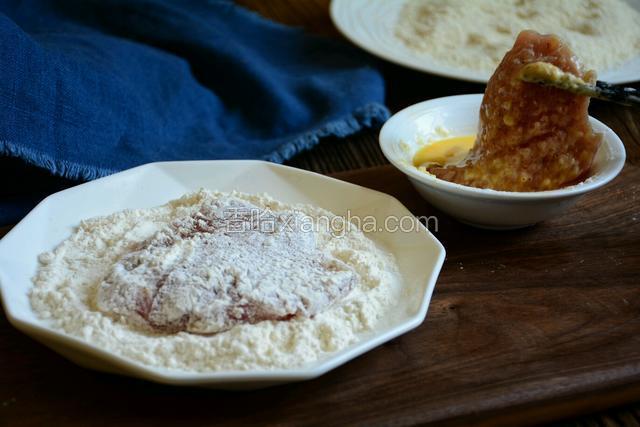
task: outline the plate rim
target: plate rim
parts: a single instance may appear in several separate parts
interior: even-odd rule
[[[483,72],[437,64],[432,62],[433,66],[423,66],[402,57],[395,56],[385,51],[378,50],[354,36],[344,24],[340,17],[339,11],[342,6],[353,0],[331,0],[329,11],[330,16],[333,23],[342,36],[356,46],[377,57],[392,63],[403,66],[410,69],[435,76],[469,82],[473,83],[486,84],[493,73],[489,74],[487,78],[477,77],[473,73],[478,73],[482,74]],[[606,78],[607,74],[617,72],[618,68],[603,72],[603,78],[608,83],[617,85],[632,83],[640,81],[640,69],[637,77],[619,78]],[[634,57],[630,60],[640,62],[640,53],[637,57]]]
[[[253,388],[315,378],[344,364],[390,340],[398,337],[421,325],[426,317],[436,283],[446,256],[446,251],[440,240],[415,219],[422,228],[424,236],[433,245],[434,255],[433,267],[425,283],[419,285],[424,296],[415,313],[394,326],[378,333],[365,334],[364,338],[337,352],[329,354],[308,366],[294,369],[275,369],[194,372],[151,366],[118,354],[46,324],[44,320],[33,321],[20,316],[18,311],[14,311],[8,297],[7,286],[3,281],[1,273],[3,269],[0,265],[0,297],[5,314],[10,324],[19,330],[57,352],[55,346],[48,343],[58,344],[95,361],[106,360],[119,370],[118,374],[173,385],[219,386],[224,389],[226,385],[244,385],[248,388]],[[393,201],[400,213],[415,216],[396,197],[385,193],[314,172],[261,160],[195,160],[191,161],[168,161],[148,163],[66,189],[52,194],[44,199],[34,208],[0,240],[0,248],[6,242],[5,237],[21,231],[28,219],[32,220],[42,206],[68,191],[77,191],[78,187],[92,186],[99,181],[103,182],[148,168],[177,165],[230,163],[254,166],[266,165],[270,168],[283,168],[298,173],[307,174],[321,179],[368,192]]]

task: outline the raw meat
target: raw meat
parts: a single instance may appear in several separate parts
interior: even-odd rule
[[[594,133],[589,123],[587,113],[589,98],[572,94],[558,89],[523,82],[518,79],[518,74],[523,65],[538,61],[548,62],[587,81],[596,80],[593,72],[583,72],[571,51],[563,42],[553,35],[541,35],[532,31],[522,31],[518,37],[513,47],[505,56],[488,83],[481,106],[479,133],[475,144],[463,165],[427,168],[428,172],[441,179],[469,186],[508,191],[537,191],[557,189],[581,181],[587,177],[602,136]]]
[[[198,213],[175,221],[172,225],[141,244],[118,261],[97,291],[96,305],[102,312],[152,330],[165,333],[188,332],[202,334],[218,333],[241,323],[253,324],[265,320],[286,320],[297,317],[311,317],[348,293],[356,283],[357,275],[349,266],[318,248],[314,232],[308,228],[310,218],[298,212],[271,212],[237,199],[222,198],[202,207]]]

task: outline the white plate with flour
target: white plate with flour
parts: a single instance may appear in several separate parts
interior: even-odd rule
[[[50,196],[43,201],[0,241],[0,293],[7,318],[17,328],[83,367],[175,385],[197,385],[218,388],[248,389],[314,378],[418,326],[423,322],[445,254],[443,246],[400,202],[388,195],[311,172],[260,161],[193,161],[148,164],[77,186]],[[314,205],[344,218],[375,218],[375,224],[385,224],[385,218],[395,217],[403,221],[405,229],[377,228],[363,232],[375,245],[393,256],[397,262],[399,299],[386,313],[384,319],[367,332],[355,335],[355,339],[339,350],[323,352],[318,359],[294,367],[288,366],[268,369],[206,370],[196,371],[155,364],[156,355],[166,350],[175,359],[174,347],[166,349],[167,336],[159,336],[156,348],[149,349],[150,338],[130,345],[125,353],[93,338],[103,324],[111,325],[111,320],[103,318],[93,326],[79,328],[79,333],[69,332],[36,313],[30,296],[39,265],[38,256],[57,247],[74,232],[83,219],[112,214],[127,209],[145,209],[160,205],[201,188],[224,192],[236,191],[254,194],[266,193],[283,203]],[[52,297],[61,304],[83,300],[82,295],[66,293]],[[95,308],[88,307],[79,317],[87,318],[96,314]],[[132,233],[144,232],[144,225],[130,229]],[[217,357],[200,349],[201,357]],[[47,273],[45,278],[56,277],[58,270]],[[94,282],[89,281],[85,288],[89,290]],[[107,240],[90,238],[91,242]],[[122,238],[116,237],[112,241],[121,242]],[[117,332],[116,338],[127,334]],[[134,212],[123,215],[139,215]]]
[[[373,54],[389,61],[414,69],[445,77],[480,83],[486,83],[491,75],[494,67],[475,69],[469,66],[455,65],[434,57],[424,51],[411,48],[397,35],[403,8],[409,0],[332,0],[330,10],[333,21],[337,28],[353,43]],[[588,67],[597,69],[599,79],[616,84],[632,82],[640,80],[640,51],[636,51],[630,57],[619,64],[607,69],[585,62]],[[485,38],[479,22],[459,22],[459,30],[464,33],[468,28],[478,31],[474,35],[481,46]],[[587,19],[575,21],[577,29],[586,33],[603,29],[590,27]],[[631,34],[629,28],[617,22],[606,27],[606,31],[621,31],[625,35]],[[614,51],[619,43],[609,42],[603,52],[608,56]],[[518,23],[505,24],[505,33],[511,26],[510,31],[516,33],[525,28],[517,28]],[[624,0],[630,5],[640,14],[640,0]],[[561,37],[565,34],[571,34],[571,31],[551,31],[546,28],[537,28],[539,32],[557,32]],[[461,55],[462,50],[453,46],[446,52]],[[431,41],[426,26],[423,40],[418,42],[423,43]],[[537,13],[534,8],[540,3],[531,2],[532,13]],[[501,58],[504,52],[493,52],[494,57]],[[635,41],[636,45],[635,49],[640,49],[640,38]],[[547,17],[549,13],[539,15],[541,19]],[[565,3],[555,1],[555,5],[565,5]],[[592,13],[586,8],[582,10],[586,14]],[[577,37],[584,37],[583,33],[575,33]],[[637,22],[631,22],[631,26],[638,27]],[[516,36],[509,36],[512,44]],[[408,23],[404,20],[402,25],[406,27]]]

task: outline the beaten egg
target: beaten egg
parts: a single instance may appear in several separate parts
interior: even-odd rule
[[[463,161],[475,143],[476,135],[468,135],[449,138],[432,142],[419,149],[413,159],[414,166],[437,165],[443,166],[456,164]]]

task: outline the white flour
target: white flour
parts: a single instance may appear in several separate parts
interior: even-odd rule
[[[148,365],[191,371],[266,369],[300,366],[339,350],[358,340],[359,335],[372,331],[395,307],[399,297],[400,288],[396,264],[392,257],[379,249],[355,227],[338,217],[334,222],[320,221],[320,217],[331,219],[334,215],[324,210],[306,205],[285,205],[266,196],[255,196],[238,193],[228,195],[201,190],[156,208],[141,210],[131,210],[83,221],[72,235],[53,251],[40,255],[41,266],[35,278],[31,298],[32,307],[40,316],[71,335],[77,336],[97,346]],[[334,284],[349,283],[346,287],[336,287],[337,291],[329,298],[310,288],[295,291],[306,303],[296,305],[297,299],[287,300],[288,313],[295,312],[301,315],[285,321],[265,320],[255,324],[245,323],[207,329],[211,319],[200,316],[203,306],[183,304],[190,298],[171,300],[172,307],[198,313],[194,328],[181,328],[179,332],[144,327],[131,311],[114,309],[115,305],[104,305],[110,298],[99,299],[100,293],[116,264],[146,241],[150,241],[165,232],[169,223],[192,216],[205,205],[224,199],[268,209],[278,215],[291,215],[313,219],[315,224],[321,222],[331,227],[316,227],[317,231],[310,234],[331,267]],[[249,278],[263,267],[248,268],[242,261],[237,267],[237,274],[246,274]],[[314,243],[297,242],[291,247],[303,257],[314,255],[300,247]],[[162,258],[157,259],[160,264],[171,258],[171,251],[162,246]],[[209,332],[229,329],[213,335],[199,335],[186,332]],[[279,269],[292,259],[276,262]],[[117,293],[127,290],[120,282]],[[214,266],[215,262],[207,261],[208,268]],[[284,238],[301,238],[294,234]],[[271,288],[265,295],[274,295]],[[308,299],[321,298],[314,303]]]
[[[615,67],[640,54],[640,13],[622,0],[407,0],[396,23],[396,36],[414,51],[427,55],[444,65],[491,72],[495,69],[504,55],[511,47],[520,30],[531,29],[543,34],[552,32],[568,43],[587,68],[602,71]]]

